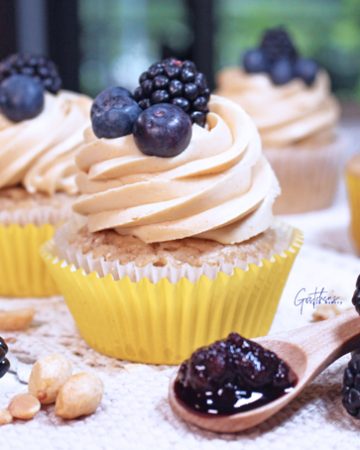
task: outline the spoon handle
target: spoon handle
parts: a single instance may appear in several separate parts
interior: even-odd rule
[[[344,312],[335,318],[316,323],[311,324],[293,331],[272,336],[272,340],[286,341],[294,344],[302,350],[306,356],[308,361],[307,368],[304,378],[313,378],[338,358],[360,347],[360,318],[354,309]]]

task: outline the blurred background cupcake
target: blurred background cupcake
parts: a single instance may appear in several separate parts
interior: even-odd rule
[[[77,177],[81,196],[74,205],[74,210],[86,219],[81,228],[68,224],[58,230],[52,243],[45,247],[45,255],[49,268],[64,296],[81,334],[90,346],[108,355],[141,362],[174,364],[179,362],[196,348],[222,337],[235,330],[247,336],[263,335],[268,332],[285,282],[301,243],[301,234],[291,227],[273,222],[272,205],[279,192],[278,182],[262,152],[259,134],[250,118],[236,103],[218,96],[210,97],[206,79],[193,62],[169,58],[153,65],[141,75],[133,98],[125,88],[110,88],[97,95],[92,107],[92,128],[86,131],[84,144],[76,159],[81,172]]]
[[[54,227],[64,221],[69,215],[74,196],[77,192],[75,180],[76,168],[74,158],[82,141],[84,129],[89,125],[90,98],[76,93],[61,90],[61,81],[54,62],[39,56],[13,54],[0,62],[0,268],[2,275],[0,282],[0,296],[45,296],[57,293],[51,278],[46,275],[44,265],[38,253],[39,245],[52,236]]]
[[[360,153],[351,158],[348,162],[346,166],[346,181],[350,211],[350,231],[353,243],[356,250],[359,255],[360,253]]]
[[[329,76],[314,60],[302,57],[286,30],[282,26],[265,31],[258,47],[245,52],[242,61],[242,66],[225,68],[218,73],[218,93],[242,105],[254,120],[259,130],[265,152],[277,175],[283,192],[275,204],[275,212],[280,213],[300,213],[329,207],[333,202],[345,153],[345,144],[344,137],[338,126],[340,111],[339,104],[331,93]]]

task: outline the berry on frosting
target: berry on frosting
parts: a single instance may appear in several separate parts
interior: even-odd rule
[[[191,61],[183,61],[173,58],[168,58],[151,66],[139,77],[139,85],[134,92],[134,97],[138,102],[142,109],[146,109],[155,104],[162,103],[170,103],[177,106],[190,116],[192,122],[204,127],[206,123],[206,116],[209,111],[207,106],[210,94],[205,75],[197,70],[196,65]]]
[[[135,120],[136,120],[142,110],[137,103],[132,97],[130,92],[121,87],[110,87],[101,92],[95,99],[92,105],[91,114],[92,127],[95,134],[98,138],[115,138],[124,136],[132,133]]]
[[[318,70],[318,65],[314,60],[305,58],[300,58],[296,61],[295,66],[295,75],[300,78],[302,78],[307,85],[311,86],[315,80]]]
[[[7,78],[15,74],[19,74],[26,75],[39,80],[45,89],[51,93],[56,94],[61,88],[62,83],[56,66],[54,62],[42,56],[19,54],[13,54],[0,62],[0,83]]]
[[[294,69],[292,63],[287,59],[282,59],[275,62],[271,67],[269,73],[270,77],[272,81],[275,85],[282,85],[287,83],[291,81],[294,77]]]
[[[298,53],[289,35],[286,30],[282,27],[279,27],[267,30],[264,34],[261,41],[260,48],[266,55],[269,64],[272,64],[282,59],[286,59],[293,62],[297,59]]]
[[[316,78],[319,68],[313,60],[300,57],[296,48],[291,38],[287,32],[282,26],[265,31],[260,44],[258,48],[248,50],[244,55],[242,60],[244,69],[247,73],[267,73],[272,81],[276,85],[283,85],[289,82],[295,78],[301,78],[309,87],[313,84]]]
[[[250,73],[254,73],[265,72],[268,70],[268,61],[266,57],[265,52],[260,49],[251,49],[246,51],[243,58],[243,64],[246,72]]]
[[[13,75],[10,77],[5,79],[0,85],[0,111],[10,120],[14,122],[18,122],[36,117],[42,112],[44,105],[44,90],[42,85],[38,80],[26,75]]]
[[[171,104],[161,103],[152,106],[144,110],[138,117],[134,125],[134,139],[139,149],[145,154],[150,156],[167,157],[174,157],[181,153],[188,145],[190,141],[192,133],[192,126],[190,118],[182,109],[177,106]]]

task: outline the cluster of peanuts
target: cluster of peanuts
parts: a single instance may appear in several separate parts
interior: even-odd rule
[[[74,419],[94,413],[101,401],[103,394],[103,383],[99,378],[90,373],[81,372],[73,375],[71,362],[60,354],[52,354],[39,359],[33,366],[29,380],[28,388],[28,392],[19,394],[12,398],[7,408],[0,411],[0,424],[6,424],[11,423],[13,419],[30,420],[40,411],[42,405],[46,405],[55,404],[55,414],[63,419]]]

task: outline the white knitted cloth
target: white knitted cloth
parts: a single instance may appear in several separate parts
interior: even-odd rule
[[[104,380],[105,394],[101,406],[94,415],[77,421],[64,422],[55,417],[52,405],[40,412],[31,422],[18,422],[0,428],[0,450],[54,450],[173,449],[245,449],[306,450],[353,449],[360,448],[359,434],[360,423],[351,418],[342,408],[340,394],[343,372],[349,356],[341,358],[323,373],[295,400],[287,407],[265,423],[249,431],[235,435],[219,435],[202,431],[186,424],[173,414],[167,401],[168,382],[176,368],[149,366],[119,361],[102,356],[89,348],[79,337],[71,317],[61,298],[49,300],[0,300],[0,309],[33,304],[37,310],[36,321],[26,333],[4,333],[4,338],[9,341],[10,350],[21,359],[32,363],[40,356],[56,351],[64,354],[72,361],[76,370],[93,370]],[[271,331],[291,329],[309,323],[312,312],[312,306],[305,305],[303,315],[294,304],[295,295],[303,287],[308,293],[323,287],[343,299],[343,307],[349,307],[356,277],[360,271],[359,259],[353,255],[347,232],[349,217],[345,199],[344,187],[340,190],[337,207],[321,212],[287,217],[288,221],[302,229],[306,237],[306,242],[294,266],[283,294],[280,306]],[[24,386],[15,381],[14,376],[6,375],[0,382],[0,408],[6,407],[11,396],[24,390]],[[348,155],[358,147],[359,140],[354,138]],[[323,251],[314,245],[326,247]],[[358,128],[352,127],[352,132]]]
[[[0,301],[1,308],[33,304],[37,309],[36,321],[28,332],[3,334],[8,339],[11,351],[20,358],[30,362],[43,355],[56,351],[63,353],[72,360],[76,370],[94,370],[103,380],[105,387],[105,395],[100,408],[93,416],[76,421],[64,422],[55,417],[52,405],[40,412],[31,422],[18,422],[0,428],[0,448],[13,450],[64,449],[88,450],[93,449],[198,449],[238,448],[251,449],[263,448],[286,449],[314,449],[359,448],[358,435],[360,424],[347,415],[341,405],[340,391],[343,371],[349,357],[343,357],[317,378],[301,395],[286,408],[268,421],[250,431],[235,435],[216,435],[187,425],[174,415],[167,401],[168,382],[175,368],[149,366],[118,361],[103,356],[90,349],[79,337],[61,298],[49,300]],[[273,331],[288,329],[307,324],[311,317],[312,307],[307,304],[301,316],[299,308],[294,305],[294,298],[299,289],[304,288],[308,291],[323,287],[335,293],[344,300],[343,307],[349,307],[355,280],[359,270],[359,261],[355,256],[341,254],[305,245],[300,254],[287,284],[273,327]],[[25,389],[10,375],[6,375],[0,382],[0,408],[6,406],[10,397]]]

